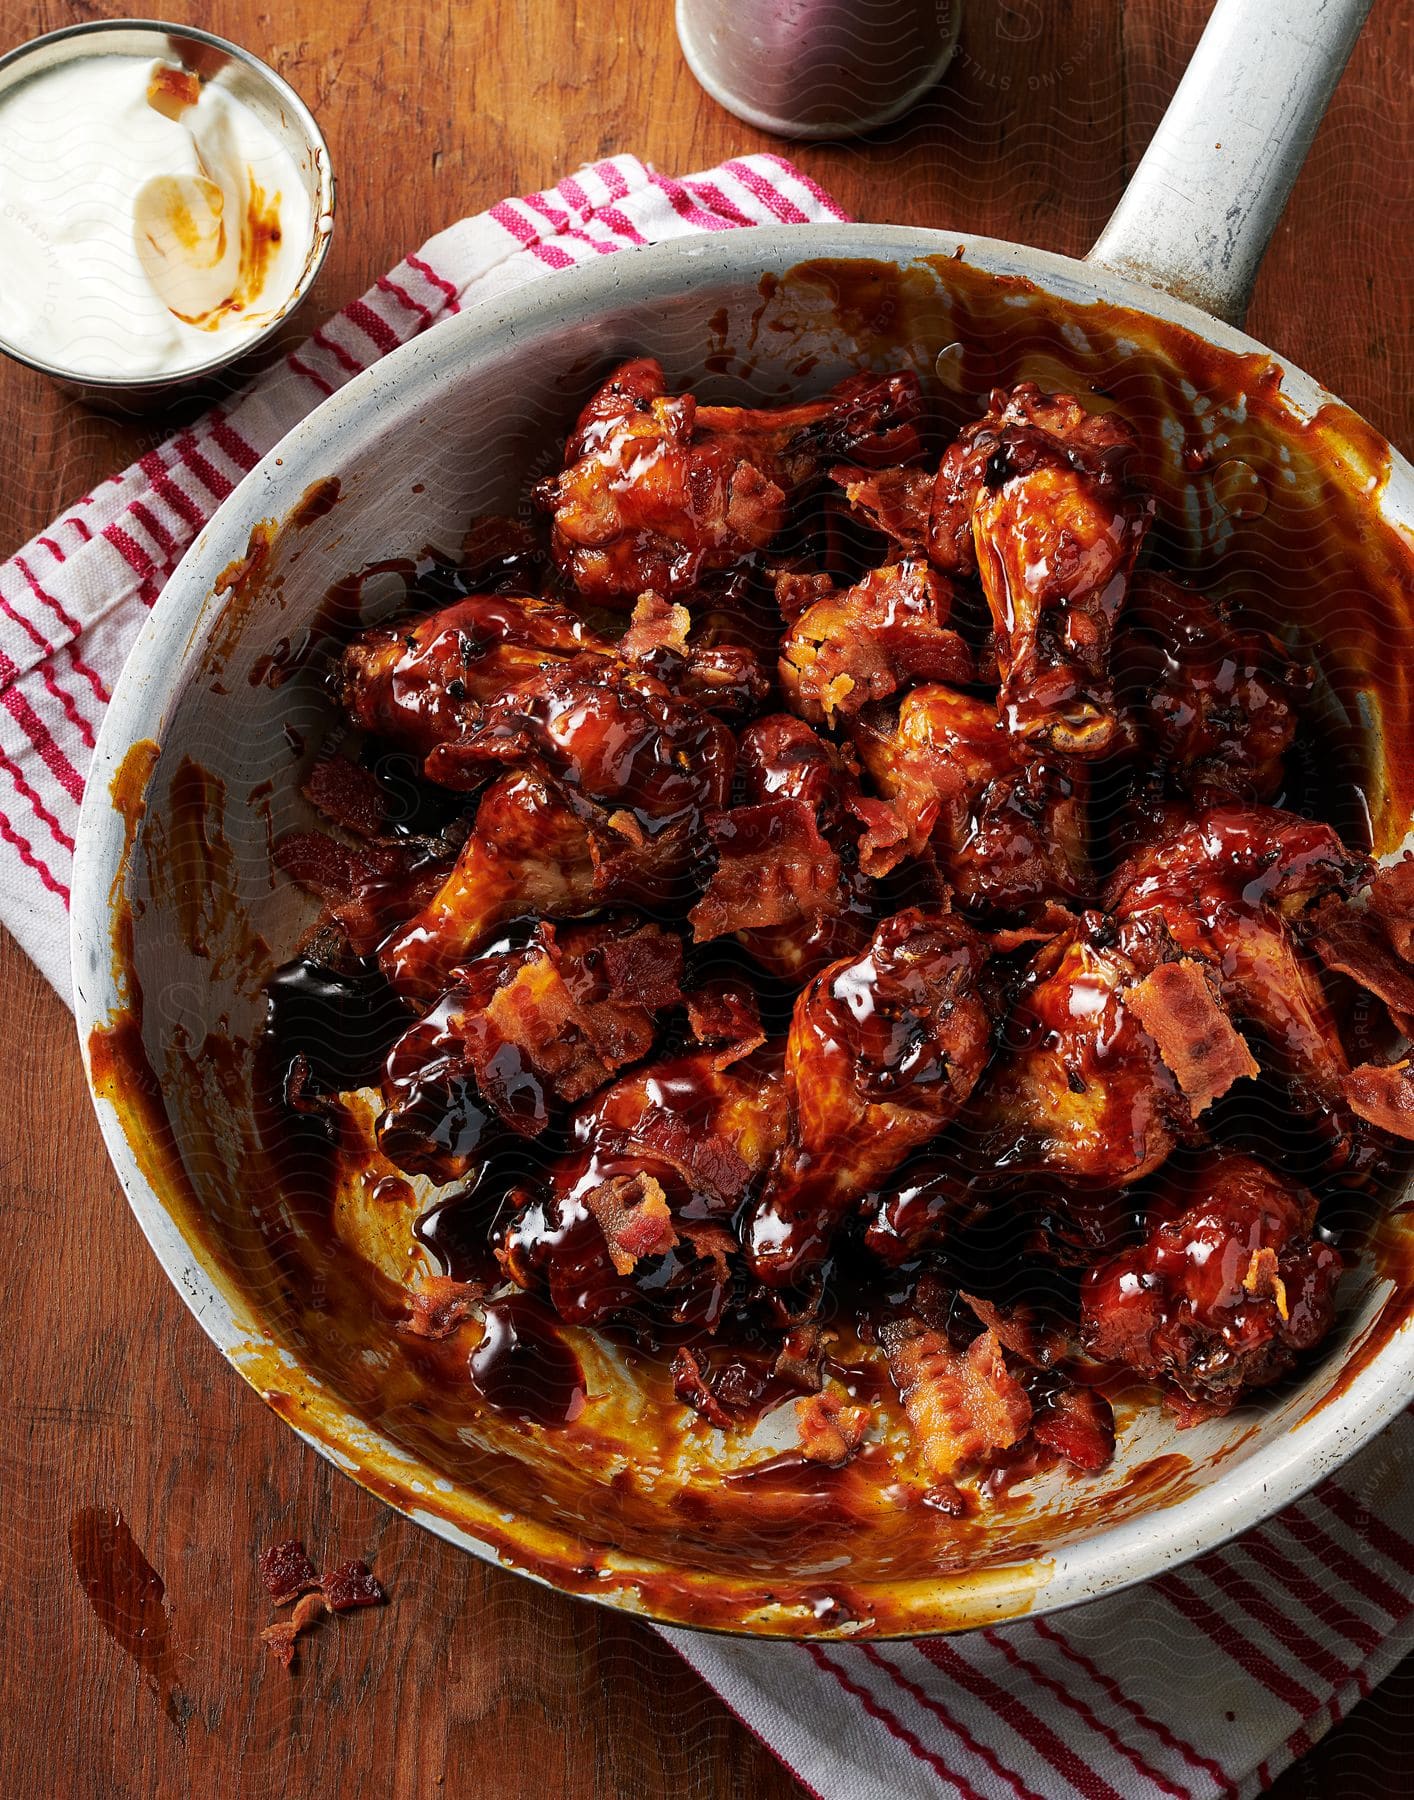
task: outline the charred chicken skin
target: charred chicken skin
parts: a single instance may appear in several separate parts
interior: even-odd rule
[[[1251,615],[1154,567],[1137,434],[1123,419],[1023,382],[944,446],[911,374],[853,377],[822,397],[764,410],[699,403],[644,357],[618,367],[588,400],[555,474],[536,488],[549,542],[486,520],[469,532],[462,565],[417,582],[403,611],[345,646],[331,685],[346,732],[314,761],[303,791],[320,820],[277,841],[276,862],[320,904],[302,960],[270,988],[278,1106],[341,1147],[356,1114],[388,1165],[440,1191],[424,1238],[445,1272],[411,1298],[404,1331],[424,1347],[457,1332],[484,1300],[607,1329],[657,1356],[696,1433],[735,1430],[787,1401],[811,1479],[899,1442],[870,1428],[886,1392],[912,1441],[910,1474],[942,1513],[986,1504],[986,1474],[1059,1460],[1093,1475],[1115,1452],[1106,1382],[1148,1380],[1187,1425],[1283,1378],[1329,1329],[1348,1244],[1331,1227],[1374,1201],[1414,1131],[1414,857],[1380,869],[1313,812],[1311,667]],[[364,1027],[292,1049],[279,1034],[305,991],[370,1009]]]

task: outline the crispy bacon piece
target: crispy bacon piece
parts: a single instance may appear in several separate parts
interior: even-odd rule
[[[1082,1333],[1090,1353],[1103,1362],[1120,1362],[1166,1385],[1180,1425],[1229,1409],[1249,1390],[1270,1384],[1325,1335],[1334,1318],[1334,1292],[1343,1267],[1339,1252],[1314,1235],[1315,1203],[1312,1197],[1247,1157],[1224,1155],[1201,1169],[1151,1217],[1143,1243],[1088,1271],[1082,1289]]]
[[[938,910],[910,909],[882,922],[861,955],[833,964],[814,979],[796,1001],[786,1048],[786,1084],[792,1133],[770,1182],[750,1213],[743,1233],[753,1270],[768,1285],[786,1285],[820,1264],[850,1203],[954,1117],[971,1093],[989,1053],[990,1019],[977,983],[989,956],[986,943],[958,917]]]
[[[605,1055],[597,1034],[592,1011],[576,1004],[552,954],[538,944],[522,957],[514,957],[482,1004],[480,994],[457,1016],[456,1027],[480,1092],[512,1128],[533,1135],[546,1124],[545,1101],[550,1095],[570,1104],[601,1086],[612,1074],[619,1058]],[[644,1018],[643,1049],[651,1042],[651,1022]]]
[[[802,800],[785,798],[737,808],[710,819],[709,828],[718,861],[704,894],[689,914],[696,943],[731,933],[816,919],[841,911],[839,857],[819,831],[814,809]]]
[[[331,1609],[323,1592],[307,1593],[298,1601],[290,1618],[262,1629],[261,1638],[283,1668],[288,1671],[294,1667],[296,1640]]]
[[[687,655],[691,615],[687,607],[666,599],[651,589],[638,596],[629,625],[617,646],[619,654],[629,660],[652,666],[653,662],[664,653],[683,658]]]
[[[927,553],[930,508],[935,479],[934,472],[923,468],[898,466],[870,472],[844,467],[830,469],[830,479],[842,489],[850,506],[859,517],[900,547],[907,556]]]
[[[794,1404],[799,1454],[806,1460],[827,1467],[841,1467],[855,1455],[863,1442],[870,1422],[870,1412],[867,1406],[849,1403],[841,1391],[827,1390],[797,1400]]]
[[[602,1229],[612,1265],[621,1277],[630,1274],[642,1259],[664,1255],[677,1246],[678,1240],[664,1190],[653,1177],[641,1172],[610,1177],[583,1196],[583,1203]]]
[[[1365,1063],[1352,1068],[1344,1079],[1343,1091],[1352,1109],[1361,1118],[1400,1138],[1414,1139],[1414,1062],[1406,1058],[1389,1066],[1382,1066]]]
[[[376,841],[385,834],[390,823],[390,806],[387,792],[372,771],[338,753],[319,757],[312,767],[302,789],[303,794],[326,819],[355,836],[368,841]]]
[[[1133,490],[1124,474],[1138,444],[1132,429],[1115,415],[1091,416],[1072,395],[1044,395],[1034,383],[1023,383],[1010,393],[994,390],[987,416],[967,428],[942,459],[932,500],[929,555],[940,569],[979,574],[993,619],[1002,685],[998,704],[1009,729],[1033,744],[1073,756],[1102,756],[1114,740],[1116,725],[1110,658],[1111,636],[1154,505]]]
[[[821,400],[775,410],[700,405],[693,395],[669,395],[661,365],[642,357],[619,367],[590,399],[567,445],[565,469],[535,489],[535,502],[552,514],[551,550],[562,572],[588,598],[612,604],[651,588],[670,599],[695,587],[705,574],[726,569],[767,548],[784,523],[788,494],[827,460],[892,460],[917,454],[918,383],[910,376],[855,376]]]
[[[873,708],[853,723],[853,742],[882,800],[851,799],[850,806],[867,828],[860,845],[861,864],[870,875],[884,876],[906,855],[930,858],[964,904],[1011,910],[1082,897],[1089,885],[1082,775],[1033,758],[1001,724],[992,705],[942,684],[928,683],[907,693],[896,712]]]
[[[1384,1002],[1393,1012],[1407,1016],[1414,1013],[1414,969],[1393,950],[1385,921],[1375,914],[1373,904],[1368,912],[1359,912],[1333,896],[1312,909],[1308,939],[1326,967],[1345,976]]]
[[[1374,872],[1370,883],[1369,908],[1382,920],[1396,955],[1406,962],[1414,962],[1414,850],[1392,863],[1380,866]]]
[[[1030,1425],[1032,1408],[1025,1391],[1006,1367],[1000,1343],[992,1331],[983,1331],[962,1351],[941,1334],[908,1319],[887,1321],[880,1333],[892,1378],[901,1400],[919,1453],[932,1475],[947,1482],[967,1466],[1019,1442]]]
[[[985,1329],[990,1330],[1004,1349],[1033,1368],[1047,1368],[1062,1354],[1063,1346],[1055,1333],[1046,1329],[1028,1309],[1016,1306],[1005,1311],[991,1300],[962,1291],[960,1297]]]
[[[708,1384],[706,1366],[702,1356],[690,1348],[682,1347],[673,1355],[672,1370],[675,1396],[680,1403],[691,1408],[718,1430],[730,1430],[734,1422],[732,1416],[717,1398]]]
[[[359,956],[371,953],[395,922],[431,900],[447,877],[447,863],[416,842],[364,843],[355,850],[321,831],[294,831],[282,835],[274,845],[275,866],[324,904],[324,923],[335,926],[348,946]]]
[[[1239,1079],[1260,1074],[1257,1062],[1218,1001],[1202,965],[1190,957],[1159,964],[1152,973],[1126,991],[1125,1003],[1155,1042],[1165,1064],[1173,1074],[1195,1119]]]
[[[302,1594],[319,1586],[318,1576],[301,1540],[286,1540],[269,1547],[260,1554],[258,1561],[260,1576],[274,1603],[279,1606],[290,1604]]]
[[[339,671],[339,695],[348,718],[356,726],[425,757],[439,744],[458,741],[476,727],[485,705],[531,683],[547,664],[593,650],[607,654],[608,646],[579,619],[551,600],[488,594],[465,598],[418,622],[374,627],[360,634],[344,652]]]
[[[831,724],[915,681],[926,680],[969,681],[974,673],[971,653],[956,632],[946,628],[952,594],[945,579],[919,559],[910,559],[873,570],[852,588],[816,600],[793,624],[782,642],[779,675],[790,705],[810,722]]]
[[[776,1356],[771,1373],[805,1393],[819,1394],[824,1383],[825,1332],[817,1322],[809,1321],[793,1326],[788,1332]]]
[[[1107,1467],[1113,1459],[1116,1435],[1113,1409],[1103,1394],[1091,1387],[1077,1387],[1061,1377],[1051,1377],[1041,1394],[1034,1398],[1032,1433],[1036,1441],[1060,1455],[1083,1473],[1097,1473]]]
[[[766,1041],[755,996],[745,984],[729,978],[718,978],[704,983],[685,995],[689,1024],[697,1043],[711,1049],[713,1067],[722,1069],[750,1054]]]
[[[387,1595],[367,1564],[360,1560],[352,1560],[339,1565],[324,1574],[321,1579],[321,1590],[330,1610],[339,1613],[386,1603]]]
[[[475,1317],[485,1292],[481,1285],[440,1276],[425,1276],[408,1295],[409,1317],[400,1323],[399,1329],[411,1336],[432,1340],[440,1340],[452,1336],[464,1322]]]

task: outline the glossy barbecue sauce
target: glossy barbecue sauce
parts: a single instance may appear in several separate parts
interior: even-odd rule
[[[571,1116],[525,1078],[536,1125],[528,1166],[468,1083],[430,1095],[428,1057],[394,1049],[413,1019],[367,958],[329,969],[313,954],[273,979],[266,1056],[273,1128],[288,1130],[291,1071],[301,1057],[315,1092],[383,1082],[405,1125],[461,1169],[459,1183],[418,1220],[417,1237],[450,1277],[492,1286],[509,1260],[554,1306],[525,1293],[492,1301],[462,1377],[486,1405],[546,1428],[572,1423],[586,1403],[582,1372],[555,1319],[588,1322],[651,1354],[696,1342],[744,1421],[782,1391],[771,1375],[774,1348],[793,1315],[846,1324],[867,1343],[890,1314],[907,1309],[944,1332],[969,1320],[953,1297],[938,1313],[936,1293],[976,1292],[1072,1330],[1082,1270],[1131,1242],[1158,1189],[1151,1180],[1120,1191],[1010,1174],[1007,1146],[966,1124],[936,1147],[925,1140],[876,1187],[850,1196],[847,1218],[830,1192],[809,1231],[833,1236],[831,1258],[777,1295],[686,1242],[625,1278],[606,1263],[602,1233],[580,1197],[603,1180],[652,1168],[678,1217],[743,1232],[761,1180],[695,1182],[678,1157],[622,1148],[593,1107]],[[1246,415],[1218,444],[1192,439],[1171,462],[1153,423],[1177,404],[1178,380],[1161,366],[1143,370],[1101,329],[1086,352],[1033,308],[1018,322],[1006,308],[1005,283],[973,281],[961,271],[948,313],[965,348],[963,387],[974,397],[1047,359],[1129,417],[1141,434],[1138,479],[1159,494],[1150,554],[1201,584],[1218,575],[1238,618],[1256,628],[1297,625],[1303,650],[1316,644],[1317,696],[1300,698],[1301,726],[1267,802],[1331,823],[1352,851],[1364,851],[1408,805],[1402,791],[1373,792],[1349,697],[1361,686],[1377,691],[1388,729],[1403,730],[1410,712],[1403,679],[1377,652],[1382,627],[1392,643],[1408,636],[1406,569],[1391,546],[1373,546],[1388,581],[1371,580],[1371,620],[1358,631],[1344,612],[1332,632],[1319,634],[1326,592],[1318,556],[1293,569],[1281,553],[1283,514],[1322,505],[1331,541],[1352,558],[1371,541],[1347,479],[1329,473],[1332,455],[1377,457],[1353,420],[1334,414],[1308,429],[1310,460],[1292,476],[1262,444],[1260,415],[1277,404],[1266,367],[1214,354],[1199,372],[1211,389],[1245,383]],[[730,756],[715,725],[683,738],[661,719],[608,738],[614,762],[582,768],[560,753],[565,711],[608,704],[590,685],[519,709],[509,700],[492,732],[529,734],[559,776],[591,793],[621,791],[647,829],[706,807],[702,775],[719,798]],[[1211,1135],[1234,1149],[1255,1148],[1319,1197],[1323,1222],[1348,1246],[1356,1242],[1397,1157],[1367,1143],[1341,1159],[1315,1098],[1292,1113],[1285,1085],[1266,1076],[1216,1104]],[[1042,750],[1033,763],[1067,788],[1079,782],[1090,810],[1091,898],[1098,901],[1157,804],[1130,746],[1080,766]],[[844,581],[879,559],[880,541],[828,495],[812,490],[793,507],[784,546]],[[868,347],[924,301],[895,275],[822,268],[798,272],[797,286],[825,285],[838,318]],[[489,587],[543,589],[544,563],[522,547],[501,548],[491,527],[464,569],[444,564],[409,587],[410,616]],[[654,1106],[693,1137],[710,1136],[718,1097],[678,1013],[660,1024]],[[1182,663],[1191,692],[1214,695],[1216,757],[1224,755],[1222,708],[1239,680],[1256,680],[1251,652],[1213,652],[1197,640],[1143,653],[1130,680],[1158,693]],[[1215,469],[1240,451],[1275,498],[1247,536],[1216,530],[1213,566],[1185,570],[1183,525],[1194,504],[1209,524],[1221,506]],[[777,1047],[799,984],[764,973],[763,959],[718,943],[699,955],[700,967],[725,966],[753,987]],[[884,1104],[891,1077],[932,1054],[927,1036],[905,1010],[868,1026],[889,1040],[873,1098]],[[787,742],[761,750],[750,783],[761,796],[801,791],[799,751]],[[448,802],[373,739],[363,753],[383,783],[397,778],[434,811]],[[1034,945],[1019,938],[993,960],[991,1005],[1008,1007]],[[928,895],[907,864],[876,888],[874,918]],[[778,1047],[742,1068],[769,1113],[783,1082]],[[1026,833],[1047,831],[1046,814],[1014,802],[1002,819],[1019,840],[1002,860],[1026,860]],[[986,666],[985,610],[964,580],[954,610]],[[318,1112],[296,1107],[295,1138],[324,1145],[329,1180],[339,1153]],[[1261,870],[1237,876],[1230,904],[1251,909],[1264,899]],[[944,439],[974,411],[946,393],[937,399]],[[871,1004],[844,979],[834,999],[860,1022]],[[1338,985],[1331,1000],[1346,1031],[1353,998]],[[1180,1173],[1199,1152],[1179,1144],[1172,1163]],[[411,1139],[383,1142],[394,1163]],[[645,682],[651,710],[669,705]],[[1175,886],[1162,903],[1189,904]]]

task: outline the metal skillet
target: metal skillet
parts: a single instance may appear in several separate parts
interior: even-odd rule
[[[295,1272],[283,1250],[294,1217],[252,1124],[252,1059],[265,973],[288,956],[311,918],[307,903],[270,869],[269,836],[308,820],[298,786],[330,718],[312,672],[271,687],[270,661],[330,622],[328,596],[350,569],[456,542],[470,514],[512,509],[601,366],[628,350],[659,355],[673,381],[760,403],[818,389],[860,365],[918,368],[960,419],[994,381],[1077,387],[1137,418],[1166,554],[1318,646],[1327,707],[1365,746],[1373,839],[1387,853],[1406,837],[1414,727],[1401,663],[1414,615],[1414,470],[1330,395],[1238,330],[1258,261],[1366,12],[1367,0],[1285,5],[1220,0],[1182,86],[1116,213],[1088,259],[909,227],[817,226],[696,238],[599,261],[453,319],[361,375],[305,421],[235,489],[180,565],[141,634],[105,720],[84,809],[72,914],[76,1017],[101,1126],[133,1208],[159,1259],[216,1345],[303,1437],[390,1503],[460,1546],[572,1591],[673,1622],[778,1636],[944,1632],[1108,1594],[1212,1547],[1281,1507],[1351,1455],[1405,1404],[1414,1382],[1408,1243],[1399,1217],[1381,1225],[1345,1282],[1338,1328],[1301,1375],[1261,1404],[1179,1434],[1152,1408],[1127,1424],[1115,1468],[1087,1485],[1041,1480],[969,1531],[904,1519],[885,1493],[814,1496],[741,1482],[770,1443],[723,1448],[671,1430],[652,1379],[597,1341],[577,1342],[596,1402],[561,1432],[439,1410],[410,1369],[390,1324],[409,1261],[408,1220],[342,1198],[335,1246]],[[395,588],[368,581],[355,597],[365,621],[396,602]]]

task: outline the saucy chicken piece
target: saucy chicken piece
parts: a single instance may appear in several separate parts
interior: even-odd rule
[[[580,797],[612,813],[628,810],[647,836],[724,803],[730,788],[735,756],[734,736],[723,724],[692,701],[673,694],[650,673],[613,657],[586,656],[546,667],[518,689],[488,702],[475,729],[457,741],[440,743],[427,758],[428,777],[452,788],[475,788],[500,764],[539,766]]]
[[[856,951],[866,939],[873,919],[873,885],[860,870],[856,844],[859,830],[846,805],[856,783],[837,748],[793,714],[770,714],[754,722],[738,739],[738,771],[744,802],[714,822],[713,833],[719,860],[704,897],[690,914],[698,940],[730,932],[769,972],[799,985],[832,960]]]
[[[984,1217],[990,1207],[990,1196],[979,1190],[959,1163],[924,1153],[924,1157],[891,1174],[882,1186],[861,1196],[859,1211],[867,1221],[863,1240],[868,1251],[894,1269],[926,1249],[946,1245],[948,1239]]]
[[[1202,806],[1229,800],[1269,800],[1281,786],[1283,760],[1294,736],[1302,702],[1312,687],[1313,672],[1268,632],[1229,623],[1215,601],[1156,573],[1144,570],[1134,576],[1116,657],[1117,701],[1137,739],[1178,790]]]
[[[364,630],[344,651],[337,675],[338,698],[352,724],[425,758],[438,744],[459,741],[480,723],[484,707],[531,683],[547,663],[607,647],[583,622],[549,600],[494,594],[465,598],[414,624],[403,622]]]
[[[571,917],[593,911],[602,901],[596,882],[597,868],[585,822],[553,783],[533,771],[511,772],[492,782],[481,795],[472,829],[451,870],[425,905],[388,938],[379,951],[379,964],[390,983],[403,995],[430,1000],[442,992],[453,969],[471,955],[500,926],[520,916]]]
[[[605,1084],[617,1070],[648,1055],[654,1042],[657,1013],[681,1001],[682,944],[669,932],[628,921],[556,928],[543,921],[524,948],[482,956],[458,971],[453,985],[429,1013],[410,1027],[389,1052],[382,1083],[385,1110],[378,1124],[379,1147],[400,1167],[448,1181],[464,1175],[495,1120],[523,1136],[537,1136],[548,1125],[552,1107],[578,1101]]]
[[[1329,826],[1267,807],[1217,807],[1151,841],[1118,872],[1111,887],[1111,910],[1120,927],[1120,946],[1148,968],[1177,948],[1211,967],[1228,1011],[1260,1032],[1263,1043],[1257,1061],[1281,1074],[1307,1102],[1343,1116],[1342,1087],[1346,1064],[1339,1031],[1314,963],[1300,948],[1290,923],[1325,894],[1351,892],[1365,876],[1366,860],[1350,853]]]
[[[637,1309],[656,1308],[668,1316],[714,1329],[734,1279],[731,1259],[739,1248],[729,1229],[731,1217],[774,1158],[786,1133],[780,1076],[769,1057],[759,1056],[719,1069],[708,1052],[646,1065],[620,1077],[579,1110],[573,1124],[574,1151],[550,1173],[546,1193],[527,1197],[497,1252],[508,1275],[522,1287],[546,1286],[555,1309],[569,1322],[594,1322]],[[646,1204],[659,1221],[652,1249],[628,1269],[621,1214]],[[651,1180],[667,1211],[667,1227],[654,1193],[639,1197],[614,1184]]]
[[[1172,1150],[1182,1113],[1178,1087],[1155,1042],[1126,1002],[1126,992],[1142,979],[1133,962],[1108,942],[1108,928],[1100,922],[1043,946],[1034,959],[1021,994],[1008,1021],[1001,1054],[974,1109],[988,1160],[1013,1173],[1045,1173],[1092,1185],[1121,1186],[1135,1182],[1161,1164]]]
[[[1208,1161],[1159,1202],[1140,1244],[1088,1272],[1082,1288],[1082,1332],[1090,1353],[1103,1362],[1117,1362],[1165,1385],[1181,1426],[1229,1409],[1248,1391],[1274,1382],[1327,1333],[1334,1318],[1334,1291],[1343,1268],[1340,1253],[1315,1233],[1315,1200],[1247,1156],[1223,1156]]]
[[[750,1213],[744,1236],[753,1269],[766,1283],[783,1286],[821,1263],[847,1209],[871,1186],[953,1118],[971,1094],[989,1053],[990,1009],[978,986],[989,952],[984,941],[954,914],[912,908],[883,921],[860,956],[839,961],[817,975],[796,1000],[786,1047],[785,1091],[791,1124],[790,1137],[771,1182]]]
[[[775,410],[700,405],[692,394],[669,395],[663,369],[654,359],[640,358],[621,365],[591,398],[568,442],[564,470],[535,489],[536,503],[552,514],[551,548],[560,570],[582,595],[608,605],[631,600],[649,588],[670,599],[695,587],[704,574],[725,569],[766,550],[784,525],[790,493],[820,466],[840,459],[891,463],[917,453],[918,387],[912,376],[855,376],[818,401]]]
[[[869,829],[860,850],[870,874],[884,874],[906,855],[931,859],[964,905],[1016,910],[1054,900],[1077,900],[1089,889],[1082,774],[1034,759],[1001,725],[991,704],[940,684],[927,684],[906,694],[896,712],[873,708],[854,725],[853,741],[885,807],[863,810]]]
[[[1131,427],[1117,417],[1089,415],[1072,395],[1044,395],[1034,383],[1023,383],[1010,393],[994,391],[988,415],[967,428],[942,459],[933,495],[929,547],[933,563],[950,572],[979,574],[992,616],[1001,686],[997,704],[1008,728],[1035,745],[1076,756],[1101,756],[1111,747],[1116,727],[1110,658],[1111,638],[1154,505],[1129,486],[1124,474],[1138,444]]]
[[[792,708],[812,723],[830,725],[916,681],[968,682],[974,673],[971,653],[956,632],[946,628],[951,602],[950,584],[921,559],[908,559],[869,571],[855,586],[814,601],[795,621],[782,641],[779,671],[782,688]]]
[[[584,657],[541,670],[522,689],[486,705],[479,725],[464,740],[440,743],[427,758],[428,774],[451,787],[475,787],[501,764],[524,765],[520,774],[500,777],[483,795],[467,841],[439,893],[379,953],[385,972],[402,993],[432,997],[453,968],[498,925],[529,912],[551,917],[575,916],[616,900],[657,906],[678,899],[703,842],[706,813],[723,806],[732,780],[734,741],[728,728],[688,700],[669,694],[654,677],[610,657]]]

